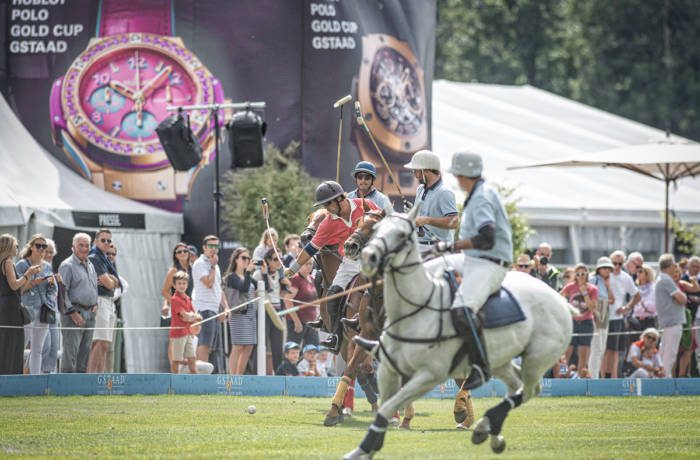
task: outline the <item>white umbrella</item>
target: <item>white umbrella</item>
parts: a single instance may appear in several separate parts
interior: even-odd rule
[[[669,250],[669,184],[685,177],[694,177],[700,174],[700,144],[692,143],[682,143],[667,141],[659,142],[626,146],[588,154],[582,154],[542,163],[512,167],[507,169],[519,169],[539,167],[565,167],[596,166],[622,168],[665,182],[665,252]]]

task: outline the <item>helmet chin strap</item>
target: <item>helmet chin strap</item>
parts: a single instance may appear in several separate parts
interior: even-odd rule
[[[422,169],[420,171],[422,179],[422,183],[427,187],[427,180],[425,176],[425,171],[426,170]]]

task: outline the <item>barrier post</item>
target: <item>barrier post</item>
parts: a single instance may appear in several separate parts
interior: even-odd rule
[[[257,375],[266,375],[266,342],[265,327],[266,317],[265,302],[266,294],[264,281],[257,281],[257,294],[259,297],[257,315],[257,356]]]

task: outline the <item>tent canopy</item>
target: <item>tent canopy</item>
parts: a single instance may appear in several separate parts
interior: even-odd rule
[[[664,139],[667,135],[662,131],[585,105],[530,86],[510,86],[453,82],[438,80],[433,84],[433,128],[432,135],[434,151],[440,156],[445,170],[455,151],[472,150],[483,155],[485,177],[506,186],[515,187],[520,198],[520,208],[528,214],[532,223],[561,223],[578,224],[582,222],[619,224],[628,223],[662,226],[664,184],[627,171],[598,167],[567,169],[527,169],[510,171],[506,168],[550,161],[567,157],[578,157],[613,148],[647,143]],[[671,207],[689,222],[700,222],[700,178],[684,180],[671,195]],[[683,142],[688,140],[672,135],[670,141]],[[456,191],[456,182],[449,176],[448,181]]]

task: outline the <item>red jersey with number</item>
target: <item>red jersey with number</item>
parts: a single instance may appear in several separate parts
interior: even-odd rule
[[[172,297],[171,302],[171,327],[169,335],[172,338],[183,337],[191,334],[190,327],[191,323],[183,321],[180,315],[181,312],[189,312],[196,313],[190,298],[186,294],[182,294],[175,292]]]
[[[318,249],[324,246],[333,245],[339,245],[339,253],[344,256],[344,250],[343,245],[352,232],[356,230],[358,220],[363,216],[364,212],[362,204],[363,200],[359,199],[348,199],[351,207],[350,220],[346,221],[340,217],[329,214],[320,224],[311,242],[312,245]],[[370,200],[364,200],[364,203],[372,210],[380,211],[380,208]]]

